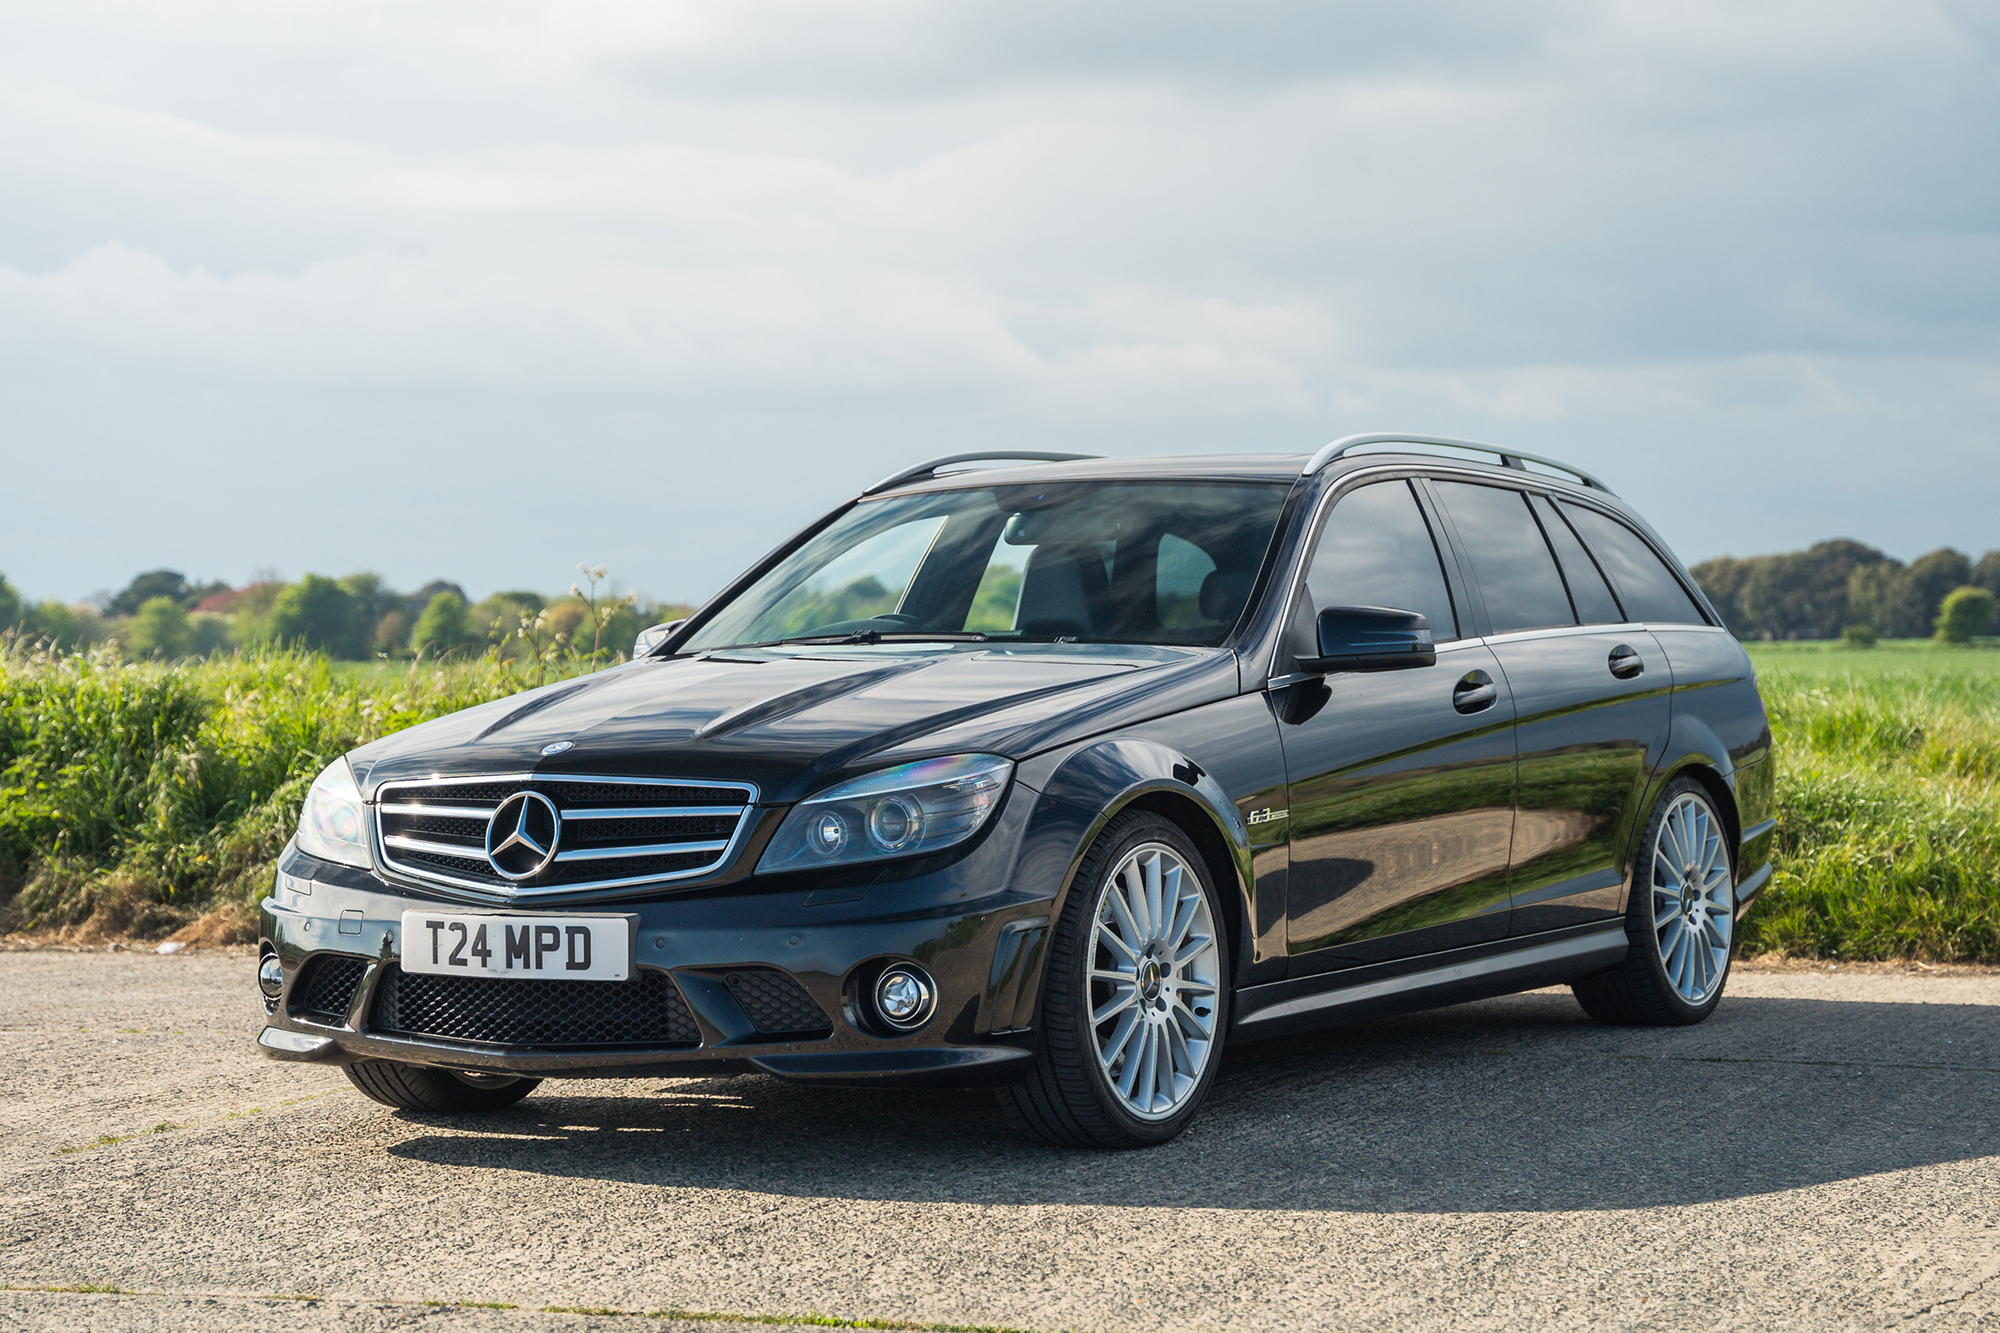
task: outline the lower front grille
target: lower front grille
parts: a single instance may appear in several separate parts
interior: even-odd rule
[[[831,1034],[833,1025],[826,1013],[790,974],[775,969],[760,968],[730,972],[723,977],[725,984],[759,1034],[817,1036]]]
[[[366,968],[366,959],[342,955],[324,955],[308,958],[302,975],[292,989],[291,1010],[295,1015],[321,1021],[345,1024]]]
[[[642,969],[627,982],[436,976],[404,973],[399,967],[390,967],[377,990],[370,1027],[383,1033],[511,1045],[576,1046],[699,1046],[701,1033],[674,980],[662,971]]]

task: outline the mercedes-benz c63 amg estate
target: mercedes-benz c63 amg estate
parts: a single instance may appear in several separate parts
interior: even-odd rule
[[[1667,547],[1634,511],[1587,474],[1511,451],[1425,437],[1361,435],[1308,455],[1115,459],[1020,453],[944,459],[894,475],[789,540],[686,621],[646,632],[631,663],[447,716],[353,750],[318,776],[263,910],[258,980],[270,1017],[259,1044],[276,1058],[339,1064],[366,1095],[394,1107],[446,1112],[503,1108],[550,1078],[767,1074],[830,1084],[992,1085],[1030,1129],[1062,1145],[1135,1146],[1171,1139],[1203,1104],[1225,1043],[1558,983],[1605,1023],[1695,1024],[1715,1009],[1729,973],[1737,918],[1767,879],[1773,826],[1770,734],[1750,662]]]

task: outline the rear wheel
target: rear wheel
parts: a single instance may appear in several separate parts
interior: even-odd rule
[[[1617,1025],[1689,1025],[1703,1021],[1718,1004],[1728,977],[1734,945],[1735,905],[1733,863],[1727,843],[1728,829],[1701,783],[1683,777],[1668,786],[1645,830],[1643,861],[1636,871],[1625,927],[1633,944],[1625,961],[1572,984],[1581,1006],[1597,1021]]]
[[[460,1113],[498,1110],[518,1102],[539,1086],[541,1079],[498,1075],[464,1073],[392,1061],[372,1060],[344,1066],[345,1075],[355,1087],[377,1102],[397,1109],[444,1113]]]
[[[1196,849],[1178,826],[1151,812],[1136,812],[1111,820],[1086,856],[1052,939],[1043,987],[1040,1047],[1028,1078],[1000,1095],[1032,1132],[1061,1146],[1116,1148],[1147,1146],[1171,1140],[1189,1124],[1214,1081],[1228,1003],[1228,960],[1219,902]]]

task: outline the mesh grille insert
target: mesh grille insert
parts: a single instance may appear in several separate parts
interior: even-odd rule
[[[406,973],[391,966],[376,994],[372,1026],[381,1032],[510,1045],[585,1046],[627,1045],[655,1047],[700,1045],[700,1032],[678,988],[665,972],[643,968],[628,982],[439,976]]]
[[[832,1020],[795,978],[781,970],[760,968],[727,973],[724,978],[725,984],[758,1031],[763,1034],[827,1035],[832,1031]]]
[[[366,959],[341,955],[324,955],[307,959],[301,979],[293,986],[290,1009],[296,1014],[309,1015],[342,1023],[346,1020],[366,967]]]

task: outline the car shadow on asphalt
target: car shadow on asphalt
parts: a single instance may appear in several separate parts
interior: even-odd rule
[[[2000,1007],[1730,997],[1706,1025],[1683,1029],[1606,1029],[1589,1022],[1566,995],[1539,992],[1255,1044],[1228,1053],[1209,1104],[1184,1137],[1158,1148],[1117,1154],[1052,1149],[1018,1131],[988,1092],[804,1087],[761,1075],[712,1080],[548,1083],[520,1106],[478,1121],[400,1114],[406,1136],[388,1152],[418,1162],[678,1188],[736,1190],[797,1197],[966,1203],[1440,1212],[1592,1210],[1699,1204],[2000,1153]]]

